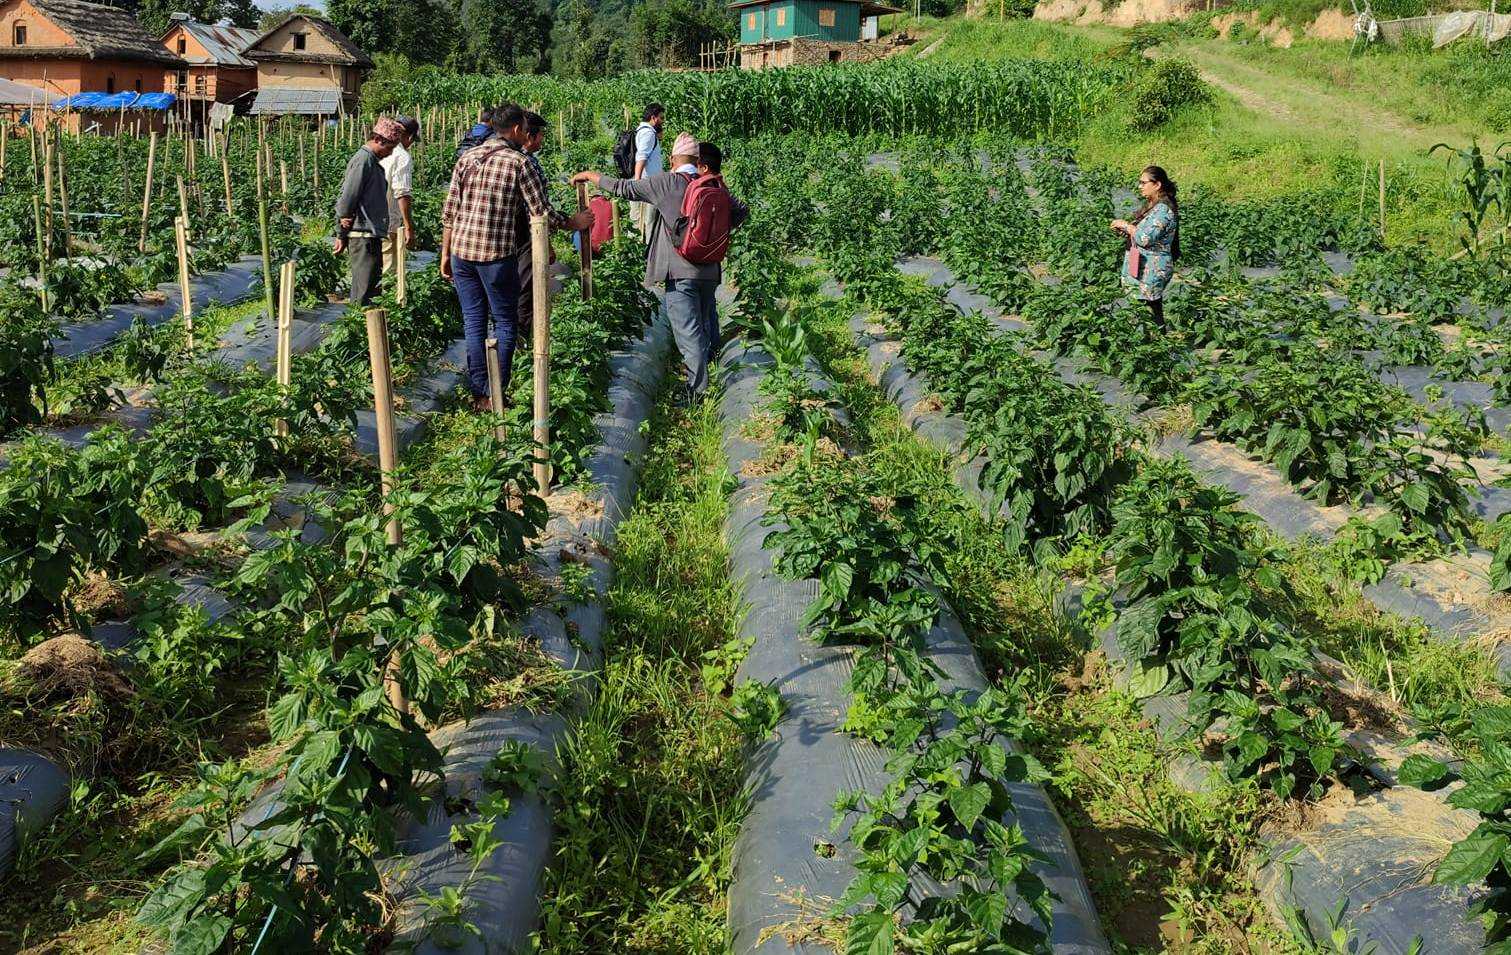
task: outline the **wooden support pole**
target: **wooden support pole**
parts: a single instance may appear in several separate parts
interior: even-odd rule
[[[552,476],[549,458],[549,439],[550,289],[549,270],[550,256],[549,225],[545,216],[531,216],[532,261],[535,272],[533,283],[533,434],[538,457],[533,470],[541,495],[549,490]]]
[[[498,347],[498,339],[489,337],[485,342],[485,349],[491,409],[493,414],[501,418],[504,412],[504,400],[500,357]],[[495,437],[502,442],[506,437],[505,427],[500,419],[495,428]]]
[[[43,199],[45,222],[46,256],[51,257],[53,248],[55,232],[53,215],[54,193],[53,166],[54,144],[50,129],[43,132]]]
[[[188,255],[188,234],[187,219],[180,217],[175,217],[175,239],[179,270],[180,291],[182,300],[181,309],[188,347],[192,350],[193,344],[192,296]]]
[[[579,231],[580,254],[579,258],[582,295],[585,300],[591,300],[593,293],[591,228],[584,228]],[[578,182],[577,187],[577,203],[579,213],[588,207],[587,182]]]
[[[278,310],[276,357],[276,382],[285,393],[291,384],[291,330],[294,311],[295,263],[289,260],[281,265]],[[275,422],[275,433],[280,437],[287,437],[289,431],[286,419],[280,419]]]
[[[57,182],[63,233],[65,244],[65,253],[70,260],[74,257],[74,247],[72,239],[67,188],[66,184],[64,150],[60,149],[57,152]]]
[[[265,185],[259,171],[256,183],[257,195],[258,218],[264,287],[265,311],[268,319],[272,320],[276,316],[271,258],[267,204],[265,192]]]
[[[0,184],[4,184],[6,173],[8,147],[8,143],[10,132],[10,125],[8,122],[0,121]]]
[[[396,228],[393,236],[394,248],[395,289],[396,302],[403,305],[407,299],[407,248],[408,238],[407,229],[401,225]]]
[[[396,547],[402,544],[402,530],[390,499],[395,487],[395,471],[397,464],[397,447],[394,418],[391,372],[386,314],[382,309],[369,309],[365,313],[375,404],[375,415],[384,512],[388,517],[386,529],[387,543]],[[397,655],[391,654],[385,670],[385,685],[389,701],[400,714],[410,713],[409,703],[398,678],[401,662]]]
[[[189,228],[190,219],[188,203],[188,192],[184,176],[175,176],[179,203],[179,216],[185,224],[186,235],[193,235]]]
[[[38,268],[40,301],[44,312],[50,309],[50,303],[48,277],[48,258],[43,230],[44,226],[44,220],[41,207],[42,203],[41,197],[34,193],[33,200],[34,221],[37,249],[39,259]]]
[[[220,160],[223,182],[226,213],[228,219],[234,221],[235,217],[231,179],[229,168],[228,151],[228,142],[223,141],[220,152]]]
[[[149,135],[149,153],[143,195],[139,244],[139,251],[145,252],[146,248],[155,164],[155,158],[157,142],[157,133],[154,129]]]
[[[612,239],[617,242],[621,235],[620,208],[618,201],[611,199],[611,231]]]
[[[1385,161],[1382,157],[1379,163],[1379,229],[1382,243],[1386,235],[1386,182]]]
[[[282,203],[286,214],[288,210],[288,170],[286,161],[279,159],[279,165],[280,183]]]
[[[401,543],[401,529],[397,519],[393,517],[394,509],[389,499],[394,487],[397,452],[388,332],[385,311],[381,309],[366,309],[365,316],[375,404],[375,418],[382,488],[384,514],[390,518],[386,528],[388,543],[395,546]]]

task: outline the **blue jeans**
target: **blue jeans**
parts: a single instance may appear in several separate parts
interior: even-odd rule
[[[677,345],[686,367],[688,388],[695,397],[701,397],[707,389],[709,381],[708,366],[718,346],[718,325],[715,293],[718,284],[716,280],[674,279],[666,282],[664,305]]]
[[[515,257],[485,262],[473,262],[452,255],[453,278],[462,313],[467,352],[467,368],[470,391],[474,397],[486,397],[489,391],[485,349],[490,320],[498,342],[503,391],[507,396],[517,335],[519,276]]]

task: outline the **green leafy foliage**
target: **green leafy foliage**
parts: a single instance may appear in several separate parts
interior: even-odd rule
[[[1199,738],[1221,720],[1225,761],[1230,776],[1259,775],[1281,796],[1318,791],[1323,780],[1336,773],[1340,755],[1346,752],[1340,728],[1322,705],[1309,647],[1290,621],[1288,587],[1274,565],[1278,556],[1260,545],[1256,517],[1237,508],[1237,495],[1201,484],[1184,462],[1149,460],[1126,488],[1115,506],[1110,554],[1116,565],[1116,585],[1124,603],[1117,617],[1117,639],[1126,657],[1154,675],[1151,692],[1188,692],[1188,731]]]
[[[1511,942],[1511,871],[1507,861],[1511,843],[1511,733],[1511,706],[1489,705],[1472,712],[1467,736],[1472,744],[1472,755],[1453,767],[1426,756],[1413,755],[1404,762],[1399,772],[1402,783],[1433,791],[1456,781],[1463,784],[1446,795],[1449,806],[1478,813],[1481,821],[1471,833],[1452,845],[1434,868],[1433,883],[1456,886],[1477,886],[1483,882],[1489,890],[1474,906],[1470,915],[1481,916],[1486,929],[1487,951],[1499,950]]]

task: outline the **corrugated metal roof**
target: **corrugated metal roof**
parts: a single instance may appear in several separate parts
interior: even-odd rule
[[[40,88],[0,78],[0,105],[45,106],[53,99],[55,94],[51,94]]]
[[[249,111],[252,115],[337,115],[341,113],[341,91],[333,87],[317,88],[304,88],[281,86],[260,88]]]
[[[168,32],[175,26],[180,26],[206,49],[208,57],[201,57],[187,52],[182,56],[192,63],[213,63],[220,66],[248,68],[255,68],[255,63],[240,54],[261,37],[260,31],[227,25],[208,24],[188,18],[178,19],[176,14]]]

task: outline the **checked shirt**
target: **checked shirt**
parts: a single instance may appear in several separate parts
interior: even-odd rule
[[[451,231],[451,254],[468,261],[488,262],[510,257],[520,251],[521,235],[528,236],[528,216],[545,214],[553,229],[563,229],[568,217],[551,206],[543,173],[522,151],[512,145],[493,140],[469,150],[457,161],[441,216],[443,225]]]

